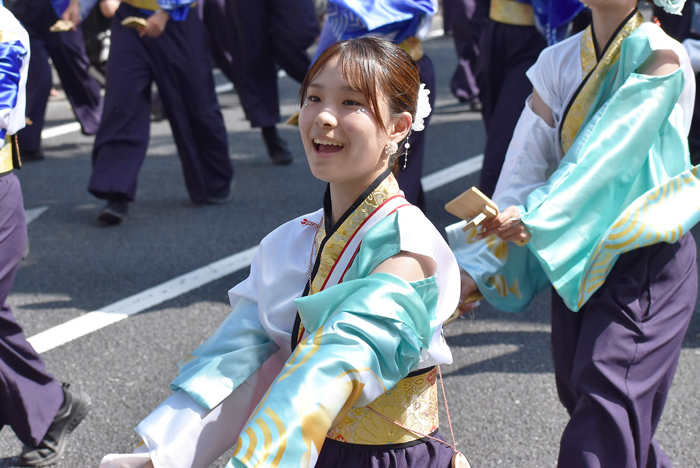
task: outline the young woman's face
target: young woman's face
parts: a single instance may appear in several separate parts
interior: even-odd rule
[[[311,170],[315,177],[326,182],[338,184],[357,184],[358,189],[363,190],[388,167],[388,157],[383,148],[391,141],[387,132],[380,127],[363,93],[350,89],[343,77],[337,56],[328,62],[309,85],[300,113],[299,122],[301,136]],[[394,118],[389,117],[387,100],[380,96],[378,100],[382,117],[388,128],[392,127]]]

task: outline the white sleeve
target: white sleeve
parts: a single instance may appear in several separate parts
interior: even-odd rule
[[[495,190],[493,198],[501,210],[513,205],[524,205],[527,197],[533,190],[545,184],[551,174],[558,164],[556,145],[556,129],[548,126],[541,118],[531,110],[531,96],[527,102],[514,131],[513,137],[507,151],[504,164]]]

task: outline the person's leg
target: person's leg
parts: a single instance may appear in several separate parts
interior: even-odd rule
[[[18,144],[21,149],[23,161],[43,159],[41,148],[41,134],[44,124],[46,109],[52,85],[52,76],[46,39],[51,20],[46,18],[45,7],[52,8],[48,1],[40,0],[27,0],[16,4],[14,12],[29,34],[30,40],[31,55],[26,87],[26,117],[30,123],[17,134]]]
[[[270,30],[267,1],[233,0],[226,0],[226,8],[230,25],[237,31],[238,42],[229,49],[238,70],[238,95],[247,117],[253,128],[273,126],[280,121],[277,79],[277,71],[273,58],[274,51]]]
[[[488,17],[488,10],[483,3],[476,0],[447,0],[445,5],[450,4],[451,6],[453,35],[455,47],[459,62],[451,80],[451,92],[462,102],[479,103],[479,89],[474,70],[478,58],[480,37]]]
[[[306,50],[320,33],[320,29],[312,0],[269,0],[270,35],[274,44],[275,60],[288,75],[300,83],[303,81],[311,62]]]
[[[227,133],[215,92],[213,77],[209,66],[207,41],[203,23],[194,13],[181,22],[170,21],[164,33],[155,40],[144,40],[154,65],[153,71],[173,133],[181,162],[186,184],[191,200],[197,204],[227,200],[234,171],[228,153]]]
[[[46,371],[42,358],[26,340],[22,327],[18,324],[6,299],[13,282],[25,248],[27,236],[22,196],[19,181],[13,173],[0,178],[0,395],[0,411],[3,417],[3,423],[10,425],[18,437],[27,446],[37,446],[41,442],[63,401],[63,394],[61,386],[51,374]]]
[[[274,61],[275,51],[273,39],[270,29],[271,25],[270,14],[271,7],[268,1],[226,0],[227,21],[237,31],[236,42],[229,47],[229,51],[238,72],[235,84],[242,107],[253,128],[261,128],[263,137],[269,156],[274,164],[283,165],[289,164],[294,160],[285,143],[279,136],[276,130],[276,126],[280,119],[277,79],[277,69]]]
[[[93,135],[97,132],[102,112],[101,86],[89,71],[90,63],[86,53],[82,29],[78,28],[77,30],[58,33],[50,33],[47,39],[49,54],[60,79],[67,98],[84,134]]]
[[[535,63],[539,54],[547,44],[544,39],[534,27],[513,26],[499,24],[491,59],[500,61],[504,64],[498,81],[502,83],[498,91],[491,90],[489,101],[489,119],[485,122],[487,126],[487,141],[484,153],[484,160],[478,188],[489,197],[493,194],[514,129],[525,105],[526,98],[532,93],[532,86],[526,75],[527,70]]]
[[[133,201],[136,193],[138,173],[145,157],[148,145],[150,126],[150,89],[152,78],[148,54],[137,32],[119,24],[125,17],[139,15],[139,11],[122,2],[112,22],[110,56],[107,71],[107,83],[103,116],[95,141],[93,152],[93,170],[88,189],[96,197],[111,200],[116,198]]]
[[[418,206],[421,210],[425,210],[425,196],[421,182],[425,144],[425,136],[430,119],[430,114],[424,121],[425,128],[423,131],[417,132],[412,131],[409,140],[410,147],[407,153],[407,157],[402,155],[399,159],[399,171],[397,175],[397,181],[407,200],[412,204]],[[429,98],[430,106],[434,109],[435,103],[436,87],[435,72],[433,64],[428,56],[423,56],[418,62],[421,83],[425,84],[426,88],[430,90]]]
[[[558,466],[568,468],[613,466],[623,468],[670,467],[670,462],[653,438],[679,358],[682,341],[694,308],[697,292],[697,270],[694,239],[688,233],[676,244],[663,243],[624,254],[618,261],[601,288],[577,314],[581,314],[579,335],[570,372],[570,386],[575,390],[563,392],[575,395],[575,405],[561,440]],[[553,320],[553,334],[557,331]]]

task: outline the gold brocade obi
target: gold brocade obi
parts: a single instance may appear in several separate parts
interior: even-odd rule
[[[597,55],[591,25],[586,29],[581,38],[580,50],[583,81],[577,93],[572,99],[565,112],[560,129],[560,139],[563,152],[567,153],[573,144],[579,131],[596,100],[603,84],[620,57],[622,42],[634,32],[644,21],[641,13],[636,11],[626,19],[615,36],[603,51],[599,59]],[[602,104],[602,100],[598,105]]]
[[[434,367],[426,372],[413,376],[409,376],[398,382],[396,386],[373,401],[369,406],[389,419],[417,432],[430,435],[439,428],[437,381],[437,369]],[[400,444],[421,439],[423,436],[402,428],[373,412],[367,407],[358,407],[351,409],[339,424],[328,432],[327,438],[346,443],[368,445],[377,445]]]
[[[10,136],[6,135],[2,149],[0,149],[0,174],[6,173],[10,171],[14,168],[12,153],[12,142]]]
[[[419,61],[424,55],[424,51],[422,41],[415,36],[411,36],[402,41],[398,46],[406,52],[412,57],[415,62]]]
[[[139,9],[152,11],[156,11],[160,9],[160,7],[157,0],[122,0],[123,2],[128,4],[134,7]],[[190,8],[194,8],[197,2],[193,2],[189,5]]]
[[[157,0],[121,0],[126,3],[136,8],[145,10],[154,11],[158,10],[160,7],[157,2]]]
[[[534,12],[532,6],[513,0],[492,0],[491,3],[489,16],[491,20],[501,23],[522,26],[535,26],[535,21]]]

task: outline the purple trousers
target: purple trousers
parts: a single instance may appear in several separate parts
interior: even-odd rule
[[[37,446],[43,438],[63,401],[63,393],[60,385],[51,374],[46,371],[41,357],[27,341],[22,328],[17,322],[6,300],[12,285],[26,245],[27,233],[22,194],[19,181],[13,172],[0,177],[0,426],[10,425],[20,440],[26,445]]]
[[[376,446],[345,443],[330,439],[326,439],[318,458],[316,468],[450,468],[454,451],[449,446],[430,439],[425,438],[414,442],[387,446]],[[438,433],[432,436],[445,441],[445,439]]]
[[[535,63],[540,53],[546,46],[545,38],[534,27],[509,25],[489,20],[483,34],[477,72],[483,116],[487,134],[487,141],[484,153],[484,160],[479,183],[480,190],[488,196],[492,196],[505,158],[506,152],[518,120],[524,108],[526,99],[532,92],[533,87],[526,75],[526,71]]]
[[[476,77],[475,69],[480,50],[480,44],[482,32],[488,21],[489,11],[489,2],[484,0],[444,0],[445,10],[449,12],[453,37],[459,62],[451,80],[451,92],[462,102],[479,102],[479,88]]]
[[[603,285],[577,313],[570,311],[555,292],[552,296],[552,351],[558,395],[571,417],[562,435],[558,466],[562,468],[638,468],[671,467],[670,461],[654,437],[680,356],[681,346],[695,306],[698,284],[695,241],[688,232],[675,244],[660,243],[624,254],[618,260]]]
[[[49,60],[53,63],[74,113],[81,126],[83,133],[91,135],[97,132],[102,112],[102,103],[100,95],[100,85],[89,73],[90,64],[86,54],[82,30],[54,33],[49,31],[49,27],[59,20],[49,0],[23,0],[16,3],[13,11],[30,35],[31,56],[27,82],[27,100],[26,115],[33,123],[18,133],[18,142],[23,151],[30,153],[38,152],[41,148],[41,132],[44,126],[45,114],[52,83],[52,78]]]
[[[311,61],[305,51],[320,32],[312,0],[205,0],[203,16],[211,38],[212,54],[220,68],[234,84],[247,118],[253,127],[265,127],[277,124],[280,119],[277,79],[278,66],[299,83],[303,80]]]
[[[145,16],[137,9],[123,2],[116,13],[111,26],[111,48],[107,71],[107,81],[103,119],[96,137],[93,152],[93,171],[88,190],[99,198],[109,198],[110,194],[123,194],[133,201],[136,191],[138,173],[146,155],[149,140],[151,100],[151,82],[155,80],[168,118],[181,162],[187,189],[193,203],[204,203],[209,197],[228,191],[233,175],[233,168],[228,152],[227,133],[215,91],[205,29],[195,10],[189,12],[185,21],[169,21],[164,32],[157,38],[139,37],[136,31],[121,25],[123,19],[130,16]]]

